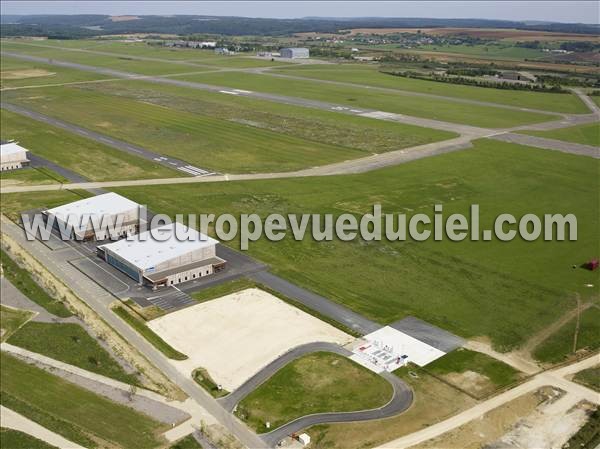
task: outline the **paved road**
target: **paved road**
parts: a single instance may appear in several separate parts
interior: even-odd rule
[[[30,435],[40,440],[44,441],[50,445],[62,449],[86,449],[81,446],[49,430],[44,427],[12,410],[0,405],[0,420],[2,424],[2,427],[13,429]]]
[[[580,385],[564,379],[566,376],[600,364],[600,356],[596,355],[577,363],[572,364],[565,367],[538,374],[530,380],[518,386],[478,404],[471,408],[440,422],[421,430],[381,445],[378,449],[401,449],[410,447],[439,436],[471,421],[480,418],[486,413],[511,401],[525,394],[546,386],[554,386],[564,390],[569,394],[576,396],[581,400],[587,400],[596,404],[600,404],[600,394]]]
[[[595,158],[600,158],[600,149],[593,146],[574,143],[523,134],[510,133],[506,133],[490,137],[493,139],[506,142],[519,144],[537,148],[554,150],[566,153],[592,157]]]
[[[269,433],[261,435],[263,439],[269,446],[273,447],[285,437],[302,430],[318,424],[364,421],[387,418],[397,415],[407,410],[413,402],[413,392],[402,380],[392,373],[385,372],[380,375],[393,385],[393,395],[391,400],[385,405],[379,408],[355,412],[337,413],[323,413],[305,416],[297,419]]]
[[[1,102],[0,107],[10,111],[70,132],[133,155],[184,173],[189,176],[204,176],[214,174],[211,170],[201,168],[193,166],[186,162],[178,159],[164,156],[146,149],[87,129],[13,104]],[[65,173],[69,171],[53,163],[47,161],[49,168],[61,170]],[[71,176],[79,177],[80,176],[71,172]],[[74,180],[74,182],[83,182],[80,180]]]
[[[382,325],[374,322],[361,315],[358,314],[347,308],[324,297],[296,285],[269,272],[263,271],[251,274],[250,273],[249,277],[290,298],[299,302],[322,315],[342,324],[360,334],[365,335],[380,329]]]

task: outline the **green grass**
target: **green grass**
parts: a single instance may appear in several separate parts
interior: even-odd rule
[[[449,53],[454,53],[484,58],[507,60],[520,60],[542,58],[548,55],[539,49],[534,49],[518,47],[511,43],[496,42],[492,42],[487,44],[469,45],[463,44],[433,45],[427,45],[419,46],[415,51],[429,51]]]
[[[110,401],[89,391],[68,382],[40,369],[2,353],[0,356],[2,364],[0,389],[2,393],[2,404],[75,442],[79,442],[87,447],[96,445],[90,443],[86,434],[100,438],[112,446],[128,449],[148,449],[160,446],[158,432],[166,430],[165,426],[130,408]],[[107,447],[106,443],[99,446]]]
[[[52,208],[70,202],[76,201],[91,195],[89,192],[77,190],[63,190],[59,191],[41,191],[34,194],[28,193],[22,193],[0,194],[0,211],[12,220],[16,222],[20,221],[20,212],[41,208]]]
[[[596,409],[591,412],[591,413],[587,421],[567,442],[564,447],[588,449],[596,449],[600,444],[600,410]]]
[[[31,152],[79,174],[93,181],[164,178],[185,176],[179,171],[172,170],[156,163],[137,157],[86,138],[78,136],[69,132],[34,120],[6,110],[2,110],[0,115],[2,124],[1,135],[4,140],[9,138],[17,140]]]
[[[125,308],[119,306],[112,309],[115,313],[132,327],[146,339],[150,343],[167,357],[174,360],[184,360],[188,358],[185,354],[180,353],[163,340],[155,333],[140,319],[134,316]]]
[[[520,133],[525,134],[564,141],[599,147],[600,145],[600,123],[596,122],[595,123],[573,126],[574,127],[563,128],[547,131],[520,131]]]
[[[215,398],[223,397],[229,394],[229,392],[223,389],[219,390],[218,386],[210,376],[208,372],[203,368],[196,368],[192,373],[192,377],[194,381],[208,392]]]
[[[537,360],[546,363],[557,363],[573,355],[573,345],[576,326],[576,319],[573,319],[544,341],[534,350],[533,355]],[[587,351],[594,351],[600,347],[600,308],[592,307],[582,313],[580,319],[580,326],[577,341],[576,351],[586,350]]]
[[[579,372],[574,376],[574,380],[600,393],[600,366],[596,366]]]
[[[487,395],[492,392],[506,387],[518,381],[520,377],[520,373],[516,370],[508,365],[492,358],[484,354],[464,349],[458,349],[434,361],[425,368],[426,371],[438,376],[442,376],[454,373],[464,373],[467,371],[472,371],[488,378],[492,385],[492,388],[485,388],[481,391],[475,393],[475,396],[482,397]]]
[[[335,112],[282,104],[248,97],[237,97],[194,89],[146,83],[138,81],[127,81],[93,86],[86,86],[86,90],[112,95],[117,95],[199,115],[206,115],[228,122],[237,123],[315,142],[326,142],[330,144],[363,151],[365,156],[374,153],[380,153],[452,138],[458,136],[453,133],[398,123],[356,116],[340,114]]]
[[[385,379],[346,358],[335,354],[320,352],[301,357],[285,366],[240,402],[236,412],[250,427],[260,433],[266,432],[265,422],[270,421],[272,430],[303,415],[327,412],[345,412],[377,408],[386,404],[392,397],[392,387]]]
[[[12,171],[4,172],[0,175],[0,179],[3,186],[23,185],[32,184],[38,185],[47,184],[65,183],[69,181],[62,176],[45,167],[41,167],[39,168],[25,168]],[[2,122],[2,126],[4,127],[4,122]]]
[[[408,91],[429,94],[495,103],[512,106],[523,107],[548,111],[571,113],[588,113],[586,107],[576,95],[551,93],[520,91],[469,86],[394,76],[379,72],[379,66],[359,64],[340,64],[338,65],[308,65],[288,67],[275,70],[274,73],[279,73],[316,79],[336,81]]]
[[[2,331],[0,338],[0,342],[4,341],[9,337],[33,316],[33,312],[0,305],[0,328]]]
[[[60,317],[67,317],[73,315],[63,303],[50,295],[35,282],[28,271],[20,267],[2,250],[0,252],[1,258],[1,262],[4,276],[18,289],[26,296],[34,302],[44,308],[49,312]]]
[[[546,121],[553,117],[543,114],[510,110],[486,106],[458,103],[451,100],[425,99],[400,93],[382,92],[356,87],[326,84],[315,81],[278,78],[266,75],[244,73],[244,76],[231,72],[180,76],[179,79],[261,92],[265,92],[330,102],[354,108],[366,108],[463,124],[493,128],[500,128]]]
[[[200,445],[192,435],[188,435],[175,443],[168,448],[171,449],[203,449],[201,445]]]
[[[445,218],[454,212],[469,215],[470,204],[480,204],[480,230],[492,227],[494,219],[501,213],[510,213],[518,217],[528,213],[574,213],[578,219],[578,240],[573,242],[528,242],[518,239],[508,242],[461,241],[382,242],[316,242],[307,237],[299,243],[290,236],[279,242],[260,240],[250,245],[249,254],[271,266],[278,275],[325,296],[383,324],[413,315],[467,338],[486,335],[500,351],[514,348],[573,308],[575,293],[589,299],[595,292],[584,285],[588,283],[597,284],[597,274],[571,266],[589,260],[591,248],[598,247],[598,160],[489,140],[478,140],[472,149],[442,155],[359,175],[338,176],[193,185],[131,187],[115,189],[120,194],[167,214],[195,212],[222,214],[256,213],[263,217],[273,213],[310,213],[370,213],[373,203],[381,203],[384,213],[425,213],[432,216],[434,203],[443,204]],[[239,241],[231,241],[228,245],[239,248]]]
[[[130,384],[135,384],[139,385],[139,381],[135,375],[126,373],[123,369],[99,343],[92,338],[80,325],[73,323],[51,323],[29,322],[9,338],[9,343],[74,366]]]
[[[0,88],[17,88],[25,86],[36,86],[76,82],[82,82],[96,80],[105,80],[110,78],[101,74],[76,70],[40,63],[36,63],[8,57],[2,56],[0,60],[2,67],[2,75],[0,78]]]
[[[250,288],[254,288],[257,287],[257,283],[245,277],[237,279],[198,291],[191,294],[192,298],[199,302],[203,302],[222,297],[234,293]]]
[[[56,447],[25,433],[11,429],[5,428],[0,428],[0,447],[7,449],[56,449]]]

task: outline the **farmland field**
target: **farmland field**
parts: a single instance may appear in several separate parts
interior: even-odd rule
[[[524,107],[549,111],[569,113],[588,113],[587,109],[577,96],[570,94],[532,92],[469,86],[431,81],[395,76],[379,72],[373,65],[347,64],[337,64],[335,65],[307,65],[281,68],[272,72],[284,74],[324,80],[336,81],[408,91],[480,101],[489,102],[519,107]]]
[[[578,240],[574,242],[529,242],[517,240],[507,243],[496,241],[428,242],[317,242],[307,239],[298,243],[289,238],[275,244],[264,240],[251,244],[250,253],[273,267],[278,274],[322,294],[382,323],[414,315],[466,337],[488,335],[496,348],[507,350],[515,347],[573,307],[575,292],[587,298],[594,293],[583,285],[595,281],[592,273],[571,266],[585,261],[598,233],[597,172],[599,163],[592,159],[493,141],[477,141],[474,148],[361,175],[319,178],[242,182],[213,185],[138,187],[115,189],[120,193],[152,208],[172,215],[200,210],[207,213],[257,213],[265,217],[268,213],[367,213],[374,203],[380,203],[386,213],[411,213],[417,210],[431,215],[434,202],[444,204],[444,213],[468,213],[469,204],[482,204],[480,225],[490,227],[498,213],[511,213],[518,217],[526,213],[574,213],[578,218]],[[494,166],[492,173],[481,168]]]
[[[165,430],[163,425],[134,410],[106,399],[38,368],[3,353],[0,355],[2,364],[0,389],[2,394],[2,405],[9,407],[49,429],[87,447],[99,447],[115,446],[127,449],[150,449],[160,446],[158,432]],[[104,441],[101,445],[91,440],[89,434]]]
[[[58,87],[36,91],[37,95],[33,97],[7,95],[10,101],[101,133],[109,135],[166,155],[177,157],[191,163],[218,171],[234,172],[287,171],[371,155],[359,149],[291,136],[243,123],[221,120],[209,115],[191,113],[149,103],[143,100],[131,100],[121,96],[105,94],[90,90],[70,87]],[[453,134],[447,133],[429,132],[422,128],[410,127],[398,127],[398,133],[415,130],[415,138],[404,138],[404,145],[442,139]],[[395,128],[392,124],[386,128],[392,133]],[[94,108],[89,108],[89,104],[94,104]]]
[[[222,72],[180,76],[178,79],[261,92],[278,94],[330,102],[353,107],[360,107],[432,119],[483,127],[498,128],[541,122],[552,119],[546,114],[501,109],[493,107],[459,103],[448,100],[420,98],[404,94],[400,90],[397,94],[386,92],[379,92],[362,88],[321,83],[317,81],[277,78],[271,76],[246,73],[242,76],[234,72]]]
[[[126,153],[72,133],[3,109],[1,113],[2,128],[1,133],[2,139],[13,139],[18,141],[31,152],[94,181],[125,179],[137,179],[179,177],[183,175],[178,171],[170,169],[155,163]],[[8,175],[7,178],[15,177],[18,175]]]
[[[564,128],[548,131],[520,131],[520,133],[551,139],[554,139],[599,147],[600,145],[600,123],[596,122],[594,123]]]

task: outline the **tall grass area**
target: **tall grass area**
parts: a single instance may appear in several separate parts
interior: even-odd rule
[[[280,68],[273,72],[316,79],[346,82],[363,85],[372,86],[429,94],[502,104],[510,106],[523,107],[548,111],[570,113],[584,113],[588,112],[587,108],[576,95],[568,94],[551,93],[469,86],[410,78],[395,76],[380,72],[387,67],[359,64],[341,64],[337,65],[306,65]]]
[[[118,404],[11,356],[1,353],[0,358],[2,364],[0,388],[1,394],[1,404],[15,411],[74,442],[89,448],[102,447],[119,447],[125,449],[150,449],[159,447],[162,443],[159,433],[165,430],[165,425],[158,423],[149,417],[123,405]]]
[[[56,449],[56,447],[49,444],[28,434],[15,430],[7,428],[0,428],[0,447],[8,449]]]
[[[8,339],[8,343],[81,368],[99,374],[110,377],[125,383],[141,385],[135,374],[128,374],[99,343],[94,340],[78,323],[51,323],[29,322]]]
[[[279,243],[261,240],[250,245],[250,254],[269,264],[277,274],[343,304],[381,323],[389,323],[412,314],[465,337],[488,336],[498,350],[515,348],[575,306],[575,293],[587,298],[594,294],[585,284],[597,282],[596,274],[571,267],[590,258],[589,249],[598,246],[598,160],[489,140],[480,140],[470,149],[425,159],[360,175],[194,185],[118,188],[118,192],[157,211],[170,214],[196,212],[223,214],[256,213],[263,216],[273,213],[348,213],[359,214],[371,212],[373,203],[381,203],[384,213],[425,213],[432,217],[434,204],[443,204],[445,218],[454,212],[468,215],[471,204],[480,204],[480,229],[492,228],[495,217],[504,212],[520,217],[527,213],[574,213],[578,220],[578,240],[561,242],[527,241],[516,239],[510,242],[452,241],[400,242],[330,241],[316,242],[308,237],[298,243],[290,235]],[[226,244],[237,247],[240,243],[233,241]]]
[[[0,305],[0,330],[1,328],[0,342],[4,342],[8,338],[17,330],[27,322],[35,313],[26,310],[22,310],[10,307],[4,305]]]
[[[2,266],[3,275],[18,289],[26,296],[34,302],[46,309],[50,313],[60,317],[70,317],[72,314],[60,300],[51,296],[42,288],[37,284],[28,271],[22,268],[7,255],[4,250],[0,250],[0,258]]]

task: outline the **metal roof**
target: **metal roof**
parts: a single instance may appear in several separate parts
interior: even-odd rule
[[[138,208],[139,204],[132,201],[114,192],[103,194],[80,200],[47,210],[47,213],[55,216],[64,221],[70,216],[80,218],[84,215],[90,215],[99,216],[108,215],[112,216],[128,212]]]
[[[23,152],[27,152],[28,150],[22,147],[15,142],[10,142],[6,143],[2,143],[0,146],[0,152],[1,156],[3,156],[20,153]]]
[[[162,226],[116,242],[100,246],[100,248],[106,249],[142,270],[148,270],[159,264],[199,249],[215,245],[220,242],[178,222]],[[157,240],[156,235],[166,240]]]

